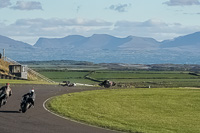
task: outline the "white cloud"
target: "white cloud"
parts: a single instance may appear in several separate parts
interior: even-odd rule
[[[138,27],[144,27],[142,28],[149,27],[153,27],[151,28],[156,27],[160,26],[158,27],[164,26],[168,25],[167,24],[158,19],[152,19],[142,22],[138,22],[124,21],[118,21],[116,24],[116,26],[120,26],[124,27],[122,26],[129,27],[133,27],[131,26]]]
[[[10,0],[0,0],[0,8],[5,8],[11,5],[11,4]]]
[[[111,10],[117,11],[120,12],[126,12],[127,8],[131,6],[131,4],[120,4],[116,5],[112,5],[108,8]]]
[[[37,19],[21,19],[16,21],[15,24],[15,25],[22,26],[31,26],[48,27],[53,27],[64,26],[62,27],[67,26],[91,26],[89,27],[94,26],[108,26],[112,25],[112,23],[101,20],[95,19],[97,20],[91,20],[79,18],[73,19],[59,19],[55,18],[49,19],[35,18]]]
[[[196,5],[200,5],[200,4],[199,0],[172,0],[165,2],[162,4],[167,4],[169,6],[183,6]]]
[[[40,2],[32,1],[27,1],[29,2],[25,1],[17,1],[16,5],[11,7],[12,9],[19,10],[42,10],[42,6]]]

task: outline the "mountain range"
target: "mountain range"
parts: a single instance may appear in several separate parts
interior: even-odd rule
[[[87,61],[91,61],[95,63],[103,63],[101,62],[110,63],[121,63],[144,64],[159,64],[164,63],[187,64],[200,64],[200,60],[198,59],[200,56],[200,52],[197,51],[200,47],[200,32],[196,32],[188,35],[178,37],[171,40],[165,40],[160,42],[152,38],[142,37],[130,36],[123,38],[115,37],[110,35],[104,34],[95,34],[89,37],[86,37],[78,35],[71,35],[61,38],[39,38],[37,42],[32,46],[32,45],[3,36],[0,35],[0,45],[1,49],[6,49],[6,55],[11,58],[18,61],[46,60],[72,60]]]

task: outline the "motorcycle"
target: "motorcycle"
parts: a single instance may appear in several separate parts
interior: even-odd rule
[[[109,87],[117,85],[115,84],[117,83],[107,80],[104,81],[98,85],[100,86],[104,86],[105,88],[109,88]]]
[[[6,101],[7,102],[6,98],[6,94],[4,93],[3,92],[0,96],[0,109],[4,104],[5,106]]]
[[[29,109],[32,104],[32,100],[34,100],[28,96],[25,96],[25,98],[24,96],[20,106],[21,107],[20,111],[23,113],[24,113]]]
[[[59,83],[59,85],[64,86],[72,87],[76,86],[76,83],[70,83],[70,81],[64,81],[61,83]]]

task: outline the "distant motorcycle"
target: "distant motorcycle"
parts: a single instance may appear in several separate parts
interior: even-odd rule
[[[106,88],[108,88],[112,86],[115,86],[117,84],[115,82],[107,80],[104,81],[98,85],[103,86]]]
[[[20,106],[22,108],[19,110],[23,112],[21,113],[25,113],[30,107],[33,99],[28,96],[25,96],[25,98],[24,96]]]
[[[70,81],[64,81],[58,85],[65,86],[72,87],[77,85],[74,83],[70,83]]]
[[[6,101],[7,103],[6,94],[4,92],[2,95],[1,93],[0,100],[0,109],[4,104],[5,106]]]

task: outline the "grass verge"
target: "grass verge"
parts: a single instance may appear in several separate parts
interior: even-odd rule
[[[0,84],[10,83],[11,84],[51,84],[51,83],[40,81],[36,81],[22,80],[18,80],[4,79],[0,79]]]
[[[200,132],[200,89],[182,88],[143,88],[141,89],[117,89],[101,90],[89,91],[77,93],[66,94],[58,97],[53,98],[52,100],[47,102],[47,108],[54,112],[66,117],[90,124],[95,125],[106,128],[128,132],[158,133],[195,133]]]

